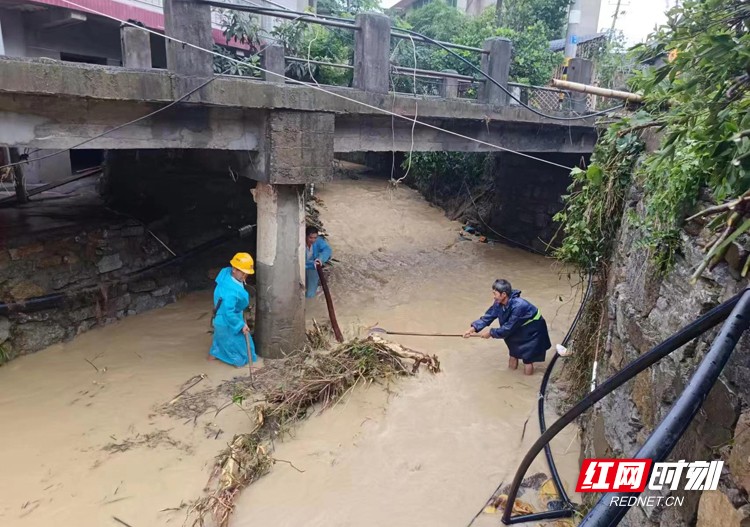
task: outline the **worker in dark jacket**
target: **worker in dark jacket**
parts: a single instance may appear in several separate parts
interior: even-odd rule
[[[480,319],[472,323],[470,329],[464,333],[465,339],[477,333],[483,338],[487,339],[492,338],[504,339],[509,350],[509,369],[517,369],[519,359],[523,361],[525,375],[533,375],[533,362],[545,362],[546,352],[551,346],[547,325],[539,310],[529,302],[520,297],[521,291],[512,289],[511,284],[506,280],[499,279],[495,281],[492,287],[494,303]],[[489,329],[490,325],[495,319],[499,319],[500,327]]]

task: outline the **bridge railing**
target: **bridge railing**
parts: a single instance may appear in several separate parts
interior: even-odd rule
[[[344,82],[351,88],[377,94],[396,92],[411,93],[422,96],[469,99],[496,107],[521,104],[515,98],[534,109],[547,113],[580,115],[595,108],[587,96],[554,89],[508,82],[512,55],[512,45],[509,39],[496,37],[485,40],[481,48],[436,41],[392,28],[389,17],[376,13],[362,13],[352,20],[267,8],[230,4],[217,0],[165,0],[165,28],[173,38],[167,41],[167,65],[169,70],[187,76],[204,76],[213,72],[213,56],[183,45],[181,41],[203,48],[211,48],[211,7],[236,10],[330,27],[336,30],[353,31],[354,47],[351,63],[339,64],[303,57],[286,55],[283,45],[272,43],[261,52],[262,79],[270,82],[287,83],[287,65],[297,64],[306,79],[318,82],[312,68],[332,68],[347,71]],[[487,81],[484,75],[465,75],[453,70],[435,71],[402,64],[391,64],[394,40],[407,40],[415,44],[445,47],[463,53],[479,54],[481,72],[497,82]],[[568,80],[586,84],[591,82],[592,67],[590,61],[573,58],[568,68]],[[127,39],[123,34],[123,57],[142,55],[143,49],[126,49],[149,40]],[[303,72],[306,64],[310,71]],[[123,32],[132,30],[124,27]]]

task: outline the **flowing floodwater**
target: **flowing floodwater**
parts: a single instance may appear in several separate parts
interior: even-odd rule
[[[465,527],[502,480],[509,483],[522,456],[538,435],[536,416],[532,415],[524,442],[520,442],[523,424],[536,404],[541,372],[527,378],[521,371],[507,371],[507,349],[498,340],[393,336],[400,344],[439,356],[444,370],[436,376],[425,374],[390,387],[390,395],[377,385],[360,391],[339,406],[302,424],[292,439],[277,445],[275,457],[292,461],[299,470],[279,463],[271,473],[241,494],[232,527],[267,526],[412,526],[419,525]],[[461,241],[459,224],[449,221],[439,209],[427,205],[416,192],[402,187],[392,191],[384,180],[336,181],[319,191],[326,207],[322,215],[337,260],[331,275],[338,317],[343,329],[376,324],[391,331],[461,333],[491,305],[491,285],[495,278],[506,278],[543,312],[549,324],[553,343],[561,341],[578,306],[562,303],[577,293],[550,260],[504,246]],[[561,473],[570,490],[578,474],[578,449],[573,429],[553,443]],[[326,319],[324,302],[317,298],[307,310],[319,319]],[[489,515],[479,518],[475,525],[499,525],[499,516]],[[542,457],[532,467],[528,475],[547,469]]]
[[[232,436],[249,428],[248,417],[233,405],[219,413],[191,394],[216,387],[239,371],[205,359],[211,336],[207,332],[211,293],[197,293],[163,309],[130,318],[0,367],[0,526],[120,526],[115,517],[134,527],[182,524],[186,512],[172,510],[202,495],[214,458]],[[522,425],[535,406],[541,371],[530,377],[507,369],[507,351],[501,342],[475,339],[392,337],[403,345],[439,356],[445,371],[435,376],[424,374],[388,386],[357,389],[336,407],[299,425],[292,438],[276,443],[275,457],[294,464],[278,463],[271,473],[241,493],[232,526],[400,526],[427,525],[464,527],[501,481],[509,482],[521,457],[539,432],[534,414],[522,442]],[[322,215],[337,261],[329,277],[340,322],[346,332],[374,324],[394,331],[460,333],[491,304],[490,285],[495,278],[506,277],[542,310],[549,324],[553,343],[560,341],[574,315],[576,292],[549,260],[503,246],[460,241],[460,227],[407,188],[391,189],[384,180],[337,181],[317,190],[327,206]],[[578,473],[578,448],[573,429],[553,443],[561,473],[569,489]],[[323,299],[308,300],[308,315],[322,321],[327,317]],[[176,403],[170,401],[203,373],[207,376]],[[482,515],[474,525],[498,525],[498,515]],[[540,457],[528,475],[547,469]]]

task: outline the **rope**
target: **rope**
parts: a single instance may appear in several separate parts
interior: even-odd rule
[[[308,87],[312,89],[357,105],[416,124],[498,150],[513,154],[567,170],[572,170],[573,168],[517,151],[448,130],[422,121],[374,106],[326,89],[320,86],[290,78],[285,75],[270,71],[255,65],[249,64],[208,49],[186,42],[125,20],[115,17],[76,3],[70,0],[61,0],[65,3],[84,11],[101,16],[158,36],[165,39],[199,50],[214,56],[218,56],[226,60],[247,66],[270,75],[282,78],[294,84]],[[133,123],[126,123],[114,129],[118,129]],[[71,149],[66,149],[58,153],[64,153]],[[187,98],[187,94],[181,98]],[[149,116],[144,116],[141,120]]]

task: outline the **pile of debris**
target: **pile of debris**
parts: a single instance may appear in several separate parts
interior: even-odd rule
[[[459,237],[463,240],[471,241],[481,243],[488,243],[488,238],[484,235],[477,229],[469,225],[464,225],[462,229],[459,233]]]
[[[194,526],[203,526],[210,515],[220,527],[227,527],[237,493],[270,471],[276,461],[272,455],[272,440],[289,432],[293,425],[308,416],[313,408],[324,410],[332,406],[358,385],[416,374],[421,364],[434,374],[440,371],[440,364],[437,357],[413,351],[375,336],[353,339],[331,349],[332,338],[329,332],[316,325],[308,334],[310,346],[301,352],[260,371],[246,392],[234,398],[256,422],[251,432],[236,435],[227,449],[218,456],[209,484],[213,489],[210,494],[198,500],[190,509]],[[283,370],[284,376],[276,375]]]

